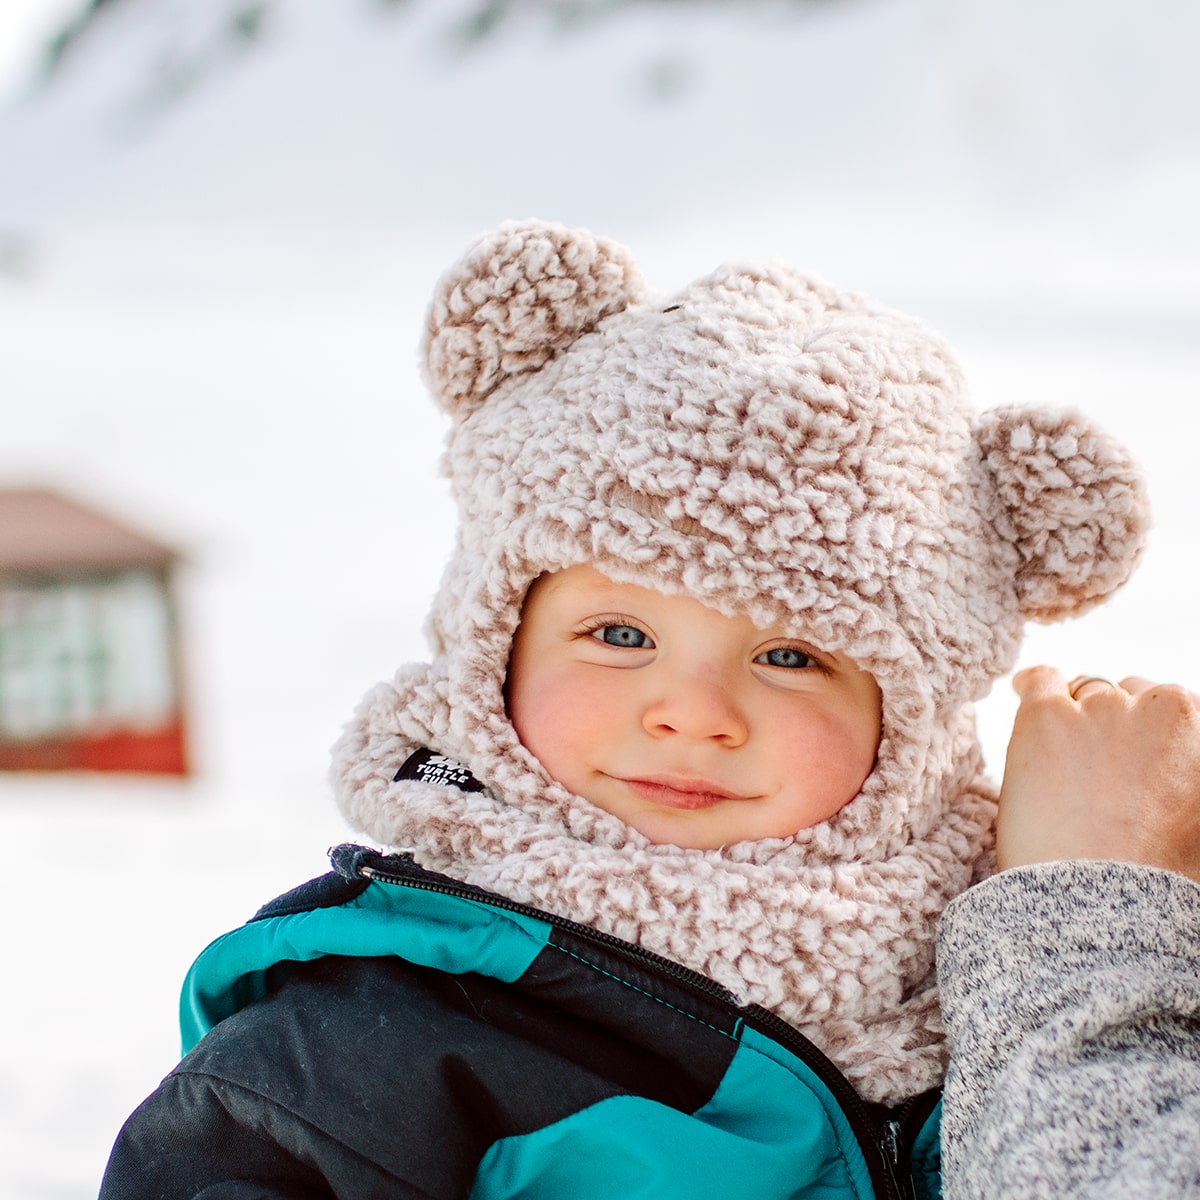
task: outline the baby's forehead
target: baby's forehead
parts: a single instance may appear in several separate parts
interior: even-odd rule
[[[767,635],[819,642],[832,653],[845,653],[839,630],[815,610],[793,609],[757,595],[750,603],[719,593],[688,589],[676,581],[648,578],[615,565],[584,562],[540,573],[529,583],[522,614],[530,612],[531,601],[579,606],[581,610],[611,610],[614,615],[629,611],[630,615],[639,615],[637,610],[644,609],[643,615],[695,607],[704,610],[714,619],[723,619]]]

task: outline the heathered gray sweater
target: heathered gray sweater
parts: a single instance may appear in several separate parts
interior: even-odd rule
[[[1004,1200],[1039,1197],[1056,1200],[1173,1200],[1200,1197],[1200,887],[1178,874],[1112,863],[1074,861],[1017,869],[996,876],[953,901],[943,915],[939,941],[939,980],[952,1057],[943,1100],[943,1183],[945,1200]]]

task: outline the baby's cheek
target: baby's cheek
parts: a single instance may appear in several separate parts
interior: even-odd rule
[[[830,765],[835,768],[839,785],[846,794],[845,804],[857,794],[874,768],[880,737],[873,727],[859,722],[837,724],[830,732],[831,743],[836,747],[835,762]]]
[[[533,691],[525,688],[514,691],[510,698],[509,709],[510,719],[522,744],[536,756],[542,758],[543,748],[553,744],[556,740],[555,703],[548,701],[544,690]]]
[[[816,718],[808,724],[802,746],[792,743],[798,755],[787,767],[796,777],[807,778],[814,805],[824,812],[817,820],[833,815],[857,795],[874,767],[879,739],[869,723],[827,715]]]
[[[589,709],[569,687],[564,686],[550,673],[544,673],[535,686],[523,686],[514,690],[509,702],[509,715],[520,741],[541,763],[551,777],[571,788],[575,775],[570,766],[579,758],[581,738],[586,736]]]

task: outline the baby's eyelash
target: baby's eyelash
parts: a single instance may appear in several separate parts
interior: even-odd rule
[[[639,620],[629,615],[620,613],[600,614],[583,620],[580,624],[580,632],[592,632],[610,625],[628,625],[641,630],[642,626]]]

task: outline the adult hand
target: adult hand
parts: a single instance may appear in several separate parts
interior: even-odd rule
[[[1130,677],[1115,685],[1097,679],[1075,684],[1074,694],[1059,671],[1042,665],[1019,672],[1012,683],[1021,700],[1008,750],[998,818],[997,855],[999,868],[1066,859],[1104,859],[1160,867],[1185,874],[1200,884],[1200,697],[1181,687]]]

